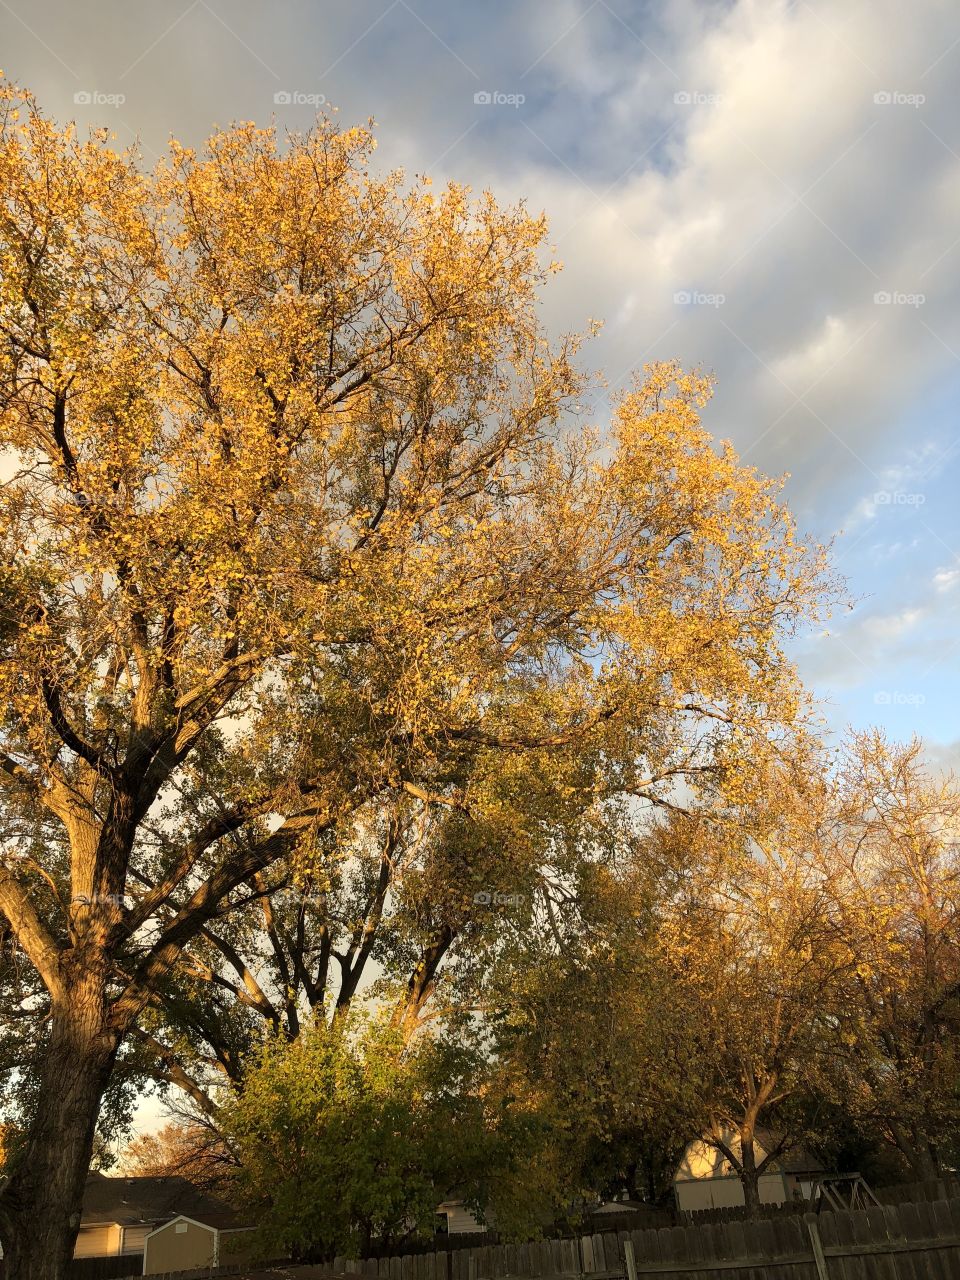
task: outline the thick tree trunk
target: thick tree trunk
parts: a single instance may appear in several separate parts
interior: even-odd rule
[[[936,1146],[926,1135],[912,1127],[908,1128],[893,1122],[890,1126],[890,1134],[896,1147],[905,1158],[915,1179],[919,1181],[931,1181],[940,1177],[941,1169]]]
[[[4,1280],[63,1280],[72,1257],[102,1096],[108,1084],[120,1038],[105,1025],[104,982],[87,974],[68,988],[68,995],[53,1006],[49,1036],[39,1073],[38,1104],[9,1179],[0,1193],[0,1235],[4,1250]]]
[[[629,1197],[633,1200],[639,1200],[643,1198],[641,1184],[641,1166],[639,1160],[634,1160],[627,1163],[625,1171],[625,1183]]]
[[[753,1131],[745,1128],[741,1134],[741,1179],[746,1210],[749,1217],[759,1216],[760,1207],[759,1188],[759,1179],[757,1170]]]
[[[939,1178],[941,1171],[934,1144],[923,1134],[912,1133],[904,1146],[904,1153],[918,1181],[932,1181]]]

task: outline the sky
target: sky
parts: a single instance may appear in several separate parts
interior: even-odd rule
[[[147,163],[163,152],[171,135],[198,146],[213,127],[244,118],[290,130],[306,128],[319,108],[337,109],[344,124],[376,120],[381,167],[456,180],[547,212],[563,271],[544,291],[543,320],[555,334],[605,322],[583,359],[606,372],[612,393],[645,361],[673,357],[714,372],[718,387],[706,423],[750,464],[789,477],[786,493],[802,528],[833,545],[853,605],[792,647],[831,727],[882,725],[896,738],[919,732],[938,763],[960,765],[960,521],[956,488],[960,473],[960,8],[948,1],[818,0],[814,3],[603,0],[346,0],[338,5],[305,0],[0,0],[0,68],[36,93],[47,113],[82,126],[108,124],[122,143],[139,139]]]

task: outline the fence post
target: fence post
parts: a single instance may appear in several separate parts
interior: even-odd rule
[[[634,1246],[632,1240],[628,1239],[624,1241],[624,1254],[626,1270],[626,1280],[637,1280],[637,1272]]]
[[[813,1215],[805,1215],[819,1280],[829,1280],[829,1274],[816,1219]]]

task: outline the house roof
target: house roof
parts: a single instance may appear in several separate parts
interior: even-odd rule
[[[771,1164],[777,1171],[788,1173],[815,1173],[825,1172],[825,1167],[820,1160],[802,1145],[797,1145],[775,1158]],[[756,1132],[756,1140],[765,1152],[771,1150],[780,1139],[782,1135],[768,1129],[758,1128]]]
[[[222,1201],[196,1188],[186,1179],[178,1176],[156,1177],[108,1177],[99,1173],[91,1173],[88,1177],[84,1194],[80,1226],[110,1223],[123,1225],[154,1224],[169,1220],[181,1214],[199,1219],[202,1215],[237,1216]]]
[[[226,1208],[220,1211],[202,1211],[194,1216],[194,1220],[214,1229],[222,1231],[251,1229],[249,1218],[243,1216],[234,1210]]]

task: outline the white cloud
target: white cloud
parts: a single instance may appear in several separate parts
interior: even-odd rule
[[[871,616],[864,619],[861,629],[863,635],[883,640],[894,639],[914,629],[928,611],[923,608],[915,607],[889,614]]]
[[[933,577],[933,584],[938,593],[946,593],[952,591],[960,582],[960,568],[945,568],[937,570]]]

